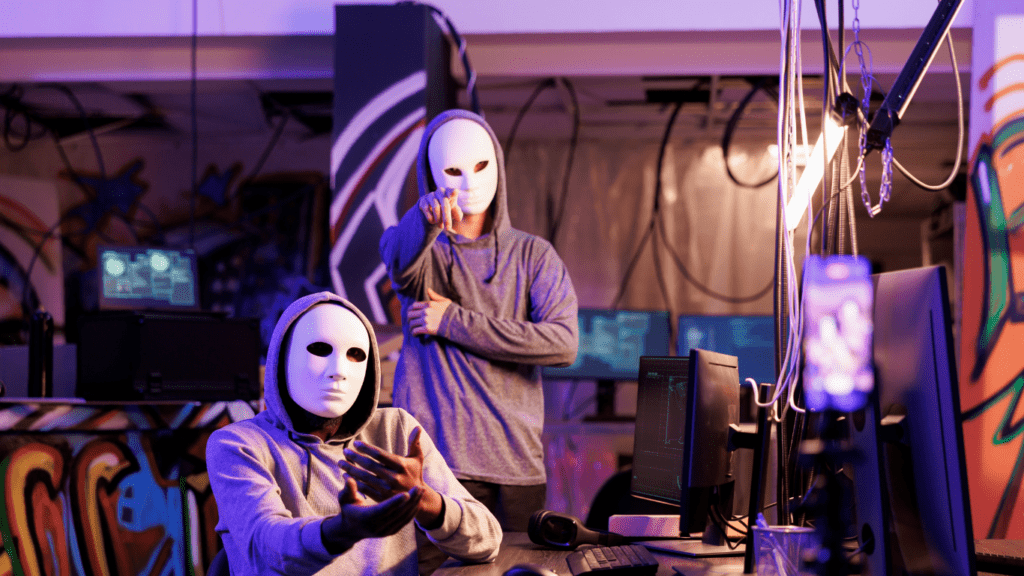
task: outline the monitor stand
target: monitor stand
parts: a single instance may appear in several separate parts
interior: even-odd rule
[[[656,540],[631,542],[642,545],[651,550],[688,557],[700,558],[715,557],[740,557],[744,555],[745,548],[742,544],[731,550],[728,545],[720,545],[708,544],[696,539],[688,540],[678,539],[680,540]]]

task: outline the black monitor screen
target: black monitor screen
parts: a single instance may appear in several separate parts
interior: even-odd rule
[[[639,368],[631,493],[637,496],[671,504],[679,504],[682,484],[681,480],[682,462],[686,439],[686,406],[689,383],[689,357],[640,357]]]
[[[146,247],[124,247],[102,246],[98,249],[100,282],[99,307],[105,310],[199,310],[196,255],[193,250]]]
[[[876,388],[862,416],[855,414],[851,431],[852,445],[863,454],[854,468],[857,535],[873,534],[874,543],[864,550],[870,573],[908,574],[974,574],[972,525],[967,485],[959,397],[946,279],[943,267],[930,267],[875,274],[873,350]]]
[[[562,368],[545,367],[543,371],[544,377],[555,378],[580,379],[632,380],[637,378],[640,356],[667,356],[670,352],[670,315],[663,311],[635,311],[580,308],[579,313],[579,347],[576,360],[572,365]]]
[[[687,355],[691,349],[699,349],[712,350],[737,357],[740,379],[751,377],[759,383],[772,383],[776,382],[775,371],[774,322],[773,316],[712,316],[684,315],[679,318],[677,345],[677,355]]]

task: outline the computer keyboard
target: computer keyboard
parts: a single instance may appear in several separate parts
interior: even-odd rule
[[[659,566],[658,562],[644,546],[635,544],[616,546],[599,546],[584,548],[571,553],[566,559],[573,576],[596,574],[611,576],[643,576],[656,574]]]

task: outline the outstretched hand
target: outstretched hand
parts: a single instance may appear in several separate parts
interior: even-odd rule
[[[430,225],[442,227],[444,231],[454,232],[454,224],[460,222],[463,218],[464,214],[457,201],[458,191],[451,188],[434,190],[422,196],[417,205]]]
[[[395,534],[414,518],[424,495],[424,489],[417,487],[405,492],[398,493],[378,503],[374,503],[359,494],[356,481],[350,476],[345,477],[346,484],[339,495],[340,513],[325,520],[321,525],[321,537],[326,548],[333,553],[342,553],[358,541],[367,538],[377,538]]]
[[[428,300],[411,303],[407,311],[407,318],[412,335],[436,335],[445,312],[452,301],[427,287]]]
[[[396,496],[418,490],[424,494],[414,517],[424,525],[433,524],[441,510],[441,496],[423,482],[423,468],[424,456],[420,441],[422,430],[418,425],[410,435],[408,454],[403,456],[384,451],[376,447],[356,440],[352,447],[345,450],[345,455],[348,460],[339,463],[348,476],[354,479],[360,492],[378,501],[386,501]]]

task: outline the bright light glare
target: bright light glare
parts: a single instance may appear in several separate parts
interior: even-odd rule
[[[822,137],[819,136],[797,184],[795,191],[786,207],[787,231],[793,231],[801,222],[811,196],[817,188],[823,177],[823,166]],[[828,155],[829,161],[835,155],[846,131],[846,127],[833,121],[827,121],[825,125],[825,137],[828,148]]]
[[[170,265],[170,260],[165,254],[158,252],[152,254],[150,262],[151,268],[156,271],[161,272],[166,271]]]

